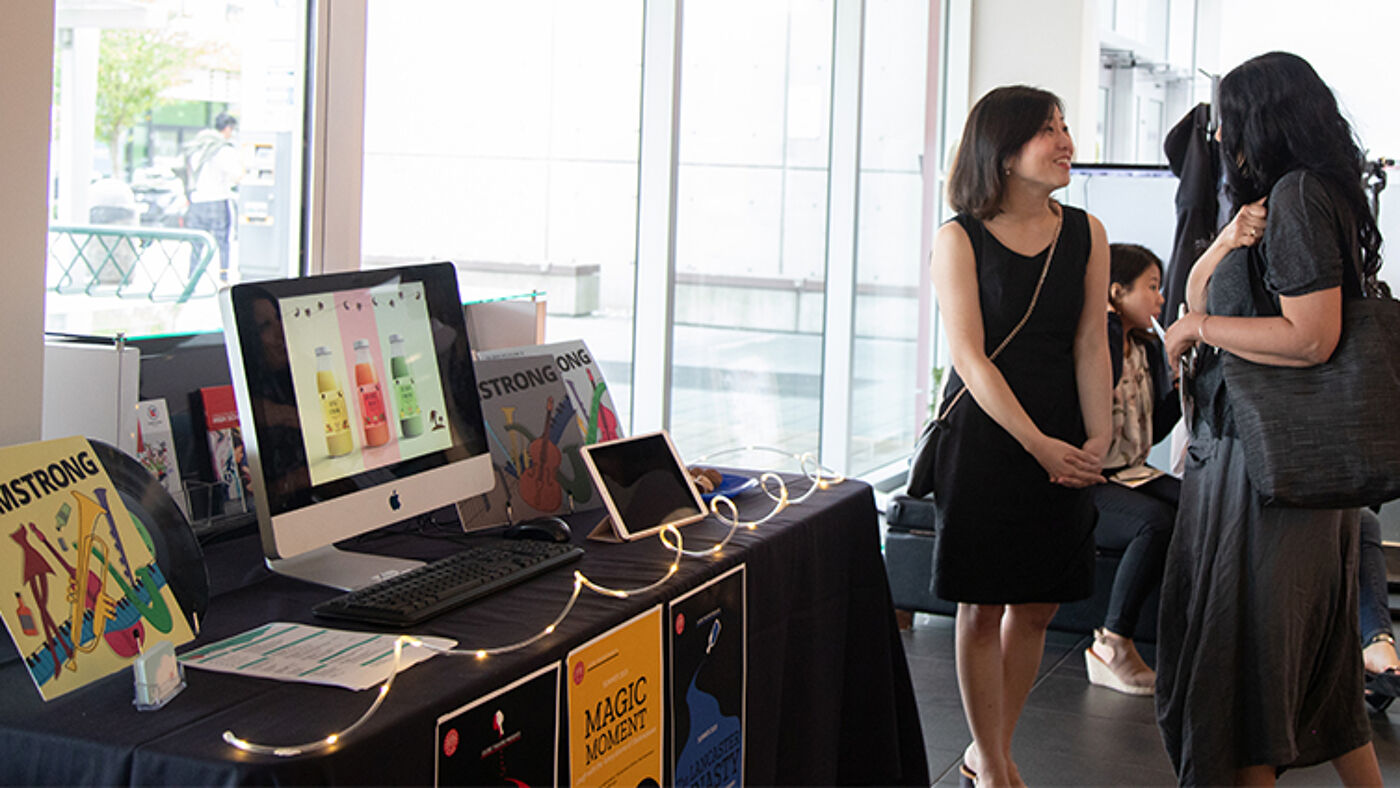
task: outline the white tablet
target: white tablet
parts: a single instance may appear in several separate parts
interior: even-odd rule
[[[652,534],[669,525],[680,527],[703,519],[707,513],[706,506],[666,432],[659,431],[586,446],[581,451],[584,461],[609,513],[612,532],[621,540],[631,540]],[[604,529],[605,522],[595,532],[596,536]]]

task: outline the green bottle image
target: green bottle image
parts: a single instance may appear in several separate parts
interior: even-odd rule
[[[393,333],[389,336],[390,352],[390,370],[397,407],[402,438],[416,437],[423,432],[422,416],[417,397],[416,386],[407,356],[404,353],[402,336]]]
[[[331,351],[324,346],[318,346],[315,350],[317,362],[317,385],[322,408],[325,436],[328,454],[333,457],[348,454],[353,448],[353,438],[349,429],[349,414],[344,395],[334,371]]]

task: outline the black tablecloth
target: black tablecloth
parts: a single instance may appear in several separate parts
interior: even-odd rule
[[[19,661],[0,666],[0,782],[16,784],[252,784],[275,783],[420,784],[433,782],[435,721],[442,715],[539,668],[563,659],[571,648],[739,564],[747,563],[749,659],[745,755],[747,785],[928,784],[924,742],[879,548],[877,519],[870,487],[850,480],[820,492],[754,530],[741,529],[718,556],[684,559],[676,576],[656,591],[622,600],[584,591],[576,607],[553,634],[519,651],[483,660],[437,656],[397,676],[391,693],[373,718],[330,752],[291,758],[256,756],[236,751],[220,738],[226,728],[253,741],[290,744],[316,740],[349,724],[366,709],[374,693],[187,669],[188,688],[157,712],[134,710],[131,670],[123,671],[44,704]],[[262,567],[256,534],[206,547],[214,592],[201,636],[184,651],[277,620],[327,625],[311,617],[309,609],[334,591],[272,574]],[[559,610],[572,590],[572,572],[562,569],[416,626],[414,633],[447,635],[467,649],[515,642],[540,630]],[[588,542],[582,536],[601,514],[592,512],[569,517],[587,554],[573,566],[601,584],[621,588],[643,587],[662,576],[673,555],[657,538],[617,545]],[[457,543],[401,530],[358,543],[368,551],[429,559],[453,552]],[[687,548],[700,549],[720,540],[728,528],[711,519],[683,529]],[[740,497],[741,517],[752,520],[769,510],[769,500],[756,490]],[[567,782],[567,758],[561,757],[561,782]],[[806,480],[791,480],[797,494],[806,489]]]

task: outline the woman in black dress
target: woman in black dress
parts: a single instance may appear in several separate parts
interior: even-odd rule
[[[1111,385],[1104,318],[1108,288],[1108,248],[1102,224],[1081,210],[1058,205],[1049,195],[1068,184],[1074,148],[1058,97],[1038,89],[1014,85],[993,90],[977,102],[968,117],[949,184],[950,202],[959,215],[938,230],[932,256],[932,275],[953,364],[946,391],[952,394],[966,385],[967,396],[948,412],[948,436],[939,444],[934,489],[938,518],[935,590],[941,598],[958,602],[956,633],[957,668],[964,709],[974,739],[965,754],[963,776],[984,785],[1023,785],[1010,753],[1013,731],[1042,656],[1046,627],[1060,604],[1092,594],[1095,513],[1087,487],[1103,481],[1101,463],[1109,444]],[[1035,308],[994,361],[989,357],[1022,320],[1035,297]]]
[[[1264,502],[1247,477],[1231,403],[1221,368],[1222,350],[1261,364],[1304,367],[1327,361],[1340,338],[1343,297],[1362,293],[1354,255],[1370,277],[1379,268],[1380,237],[1362,189],[1362,153],[1330,90],[1304,60],[1288,53],[1271,53],[1246,61],[1220,81],[1220,136],[1228,189],[1235,204],[1245,207],[1194,266],[1187,287],[1188,312],[1167,333],[1167,352],[1173,361],[1197,345],[1194,379],[1187,384],[1194,400],[1194,421],[1175,531],[1167,558],[1159,618],[1157,716],[1166,747],[1181,784],[1272,785],[1280,769],[1331,761],[1345,785],[1381,784],[1363,699],[1363,666],[1358,644],[1358,510],[1298,510]]]

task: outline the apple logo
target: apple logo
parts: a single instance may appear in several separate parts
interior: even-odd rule
[[[388,500],[390,508],[393,510],[397,510],[401,508],[401,504],[399,496],[396,490],[392,490]]]

